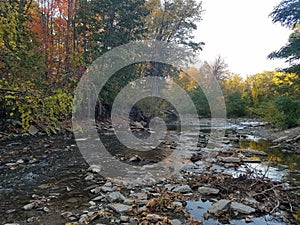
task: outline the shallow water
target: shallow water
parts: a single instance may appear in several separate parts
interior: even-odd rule
[[[199,199],[198,201],[187,201],[187,203],[186,207],[188,211],[192,216],[194,220],[198,220],[203,221],[203,225],[218,225],[223,224],[218,221],[214,219],[210,218],[206,220],[205,220],[204,216],[207,212],[208,207],[213,204],[212,203],[211,201]],[[287,224],[283,222],[270,215],[264,215],[266,216],[252,218],[250,222],[247,221],[247,223],[244,219],[238,220],[230,220],[230,224],[235,225],[285,225]]]

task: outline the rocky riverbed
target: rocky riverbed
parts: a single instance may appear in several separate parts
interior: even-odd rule
[[[180,172],[173,176],[155,184],[139,186],[123,185],[116,180],[104,178],[97,173],[102,169],[95,166],[87,165],[77,147],[73,136],[70,132],[63,135],[47,136],[42,134],[28,135],[2,135],[0,145],[1,156],[0,163],[1,172],[0,179],[1,206],[0,217],[1,224],[132,224],[266,224],[298,224],[300,208],[299,148],[298,130],[286,133],[278,133],[278,136],[263,124],[255,121],[230,121],[226,134],[220,146],[207,146],[209,124],[205,121],[201,121],[208,126],[200,130],[198,146],[190,160]],[[119,153],[119,148],[112,136],[114,130],[106,124],[102,124],[100,134],[107,143],[115,148],[111,151],[120,160],[130,163],[143,165],[157,162],[176,147],[176,141],[170,138],[161,145],[159,150],[152,155],[142,155],[131,154],[125,151]],[[292,148],[284,147],[285,142],[292,145]],[[143,128],[136,126],[136,130]],[[273,141],[282,137],[280,141]]]

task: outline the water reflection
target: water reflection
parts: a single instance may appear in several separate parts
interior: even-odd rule
[[[287,169],[290,171],[286,175],[285,179],[291,181],[296,184],[300,185],[300,155],[294,153],[289,151],[284,151],[284,150],[277,147],[275,148],[274,149],[273,144],[271,141],[265,140],[260,139],[255,141],[250,139],[244,139],[246,140],[241,140],[239,146],[242,149],[252,149],[266,152],[268,155],[268,159],[266,167],[267,166],[274,167],[278,168],[279,171],[283,171]]]
[[[207,213],[207,210],[210,205],[212,205],[212,201],[204,200],[201,199],[197,201],[187,201],[187,205],[186,207],[188,212],[192,215],[193,219],[199,221],[203,221],[203,225],[220,225],[223,223],[221,223],[217,220],[210,218],[206,220],[204,215]],[[251,221],[239,220],[230,220],[230,224],[235,225],[283,225],[287,224],[283,222],[270,215],[264,215],[266,216],[256,217],[252,218]]]

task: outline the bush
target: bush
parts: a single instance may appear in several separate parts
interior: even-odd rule
[[[258,110],[258,111],[260,115],[263,119],[276,127],[284,129],[295,127],[299,125],[300,123],[300,100],[292,98],[293,97],[283,96],[279,96],[272,100],[261,105],[261,106]]]

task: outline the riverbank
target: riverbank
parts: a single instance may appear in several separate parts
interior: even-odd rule
[[[100,168],[88,166],[82,158],[71,133],[49,137],[45,135],[11,137],[3,139],[0,144],[1,157],[0,162],[1,176],[1,210],[0,214],[1,224],[13,223],[20,224],[146,224],[268,224],[267,220],[273,220],[272,224],[295,224],[299,214],[299,188],[296,182],[289,178],[289,170],[275,170],[275,174],[281,174],[288,179],[271,179],[268,173],[273,171],[274,167],[263,167],[269,159],[269,154],[258,150],[240,149],[240,143],[263,129],[269,129],[264,126],[251,127],[245,126],[244,129],[239,128],[229,130],[223,140],[223,146],[212,148],[203,146],[196,150],[190,162],[175,176],[149,186],[124,186],[113,180],[103,178],[97,173]],[[108,126],[101,135],[109,139],[112,134],[112,129]],[[122,160],[140,161],[144,159],[137,157],[129,157]],[[201,131],[200,139],[205,140],[208,134]]]

